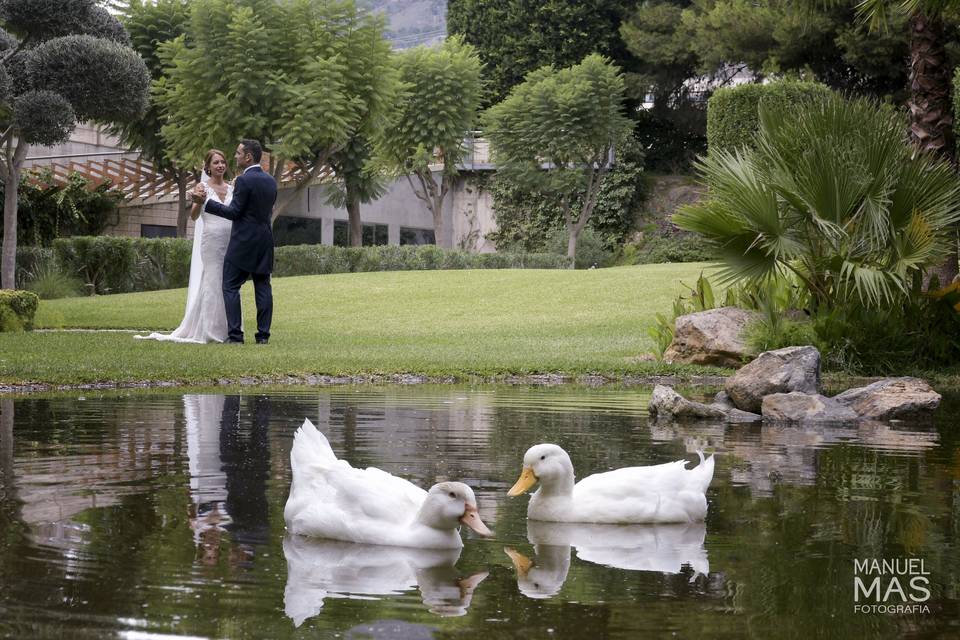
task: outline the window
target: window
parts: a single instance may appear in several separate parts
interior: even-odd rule
[[[425,229],[400,227],[400,245],[413,245],[436,244],[434,231],[431,229]]]
[[[307,244],[321,244],[321,220],[317,218],[305,218],[280,215],[273,224],[274,246],[281,246]]]
[[[173,238],[177,237],[177,226],[141,224],[141,237],[146,238]]]
[[[388,244],[388,226],[379,224],[364,224],[362,230],[362,246],[384,245]],[[333,244],[339,246],[350,246],[349,237],[349,222],[344,220],[336,220],[334,223],[334,237]]]

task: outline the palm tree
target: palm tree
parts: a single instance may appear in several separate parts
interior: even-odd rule
[[[943,16],[945,12],[960,8],[960,0],[858,0],[857,7],[859,15],[873,27],[887,27],[895,15],[905,18],[909,31],[909,137],[920,149],[940,154],[952,160],[954,156],[953,112],[951,102],[951,71],[946,54]],[[825,0],[828,5],[850,0]]]
[[[710,190],[707,201],[683,208],[672,219],[679,227],[699,233],[719,248],[724,261],[723,279],[759,285],[788,273],[804,284],[812,310],[852,306],[874,308],[890,307],[903,300],[930,268],[941,263],[951,247],[954,226],[960,219],[960,185],[950,164],[932,152],[918,152],[903,141],[904,118],[896,111],[864,99],[850,101],[834,94],[790,106],[762,105],[755,147],[718,152],[701,159],[698,168]]]

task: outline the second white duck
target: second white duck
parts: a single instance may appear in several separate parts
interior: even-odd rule
[[[295,435],[291,456],[292,482],[284,513],[287,528],[290,533],[351,542],[432,549],[458,549],[463,546],[458,527],[464,523],[482,536],[493,535],[480,518],[474,493],[467,485],[457,482],[441,482],[425,491],[408,481],[375,468],[355,469],[345,460],[338,460],[327,439],[306,419]]]
[[[575,484],[573,466],[567,453],[559,446],[552,444],[540,444],[532,447],[525,454],[520,478],[508,492],[508,496],[519,496],[539,482],[540,487],[529,500],[527,514],[530,519],[559,522],[611,523],[677,523],[702,521],[707,513],[706,491],[713,477],[714,457],[705,458],[699,451],[700,465],[687,471],[685,460],[653,466],[623,468],[589,476]]]

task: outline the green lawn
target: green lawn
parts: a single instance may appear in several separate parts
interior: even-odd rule
[[[119,382],[173,380],[192,384],[245,377],[414,373],[435,376],[453,376],[549,373],[649,374],[665,367],[637,359],[652,346],[646,330],[657,312],[668,312],[675,297],[709,267],[708,263],[652,265],[591,270],[505,270],[385,272],[278,278],[274,280],[275,307],[271,343],[265,347],[251,344],[256,321],[251,284],[245,285],[243,302],[248,343],[244,345],[188,345],[134,340],[128,332],[38,332],[0,335],[0,383],[40,382],[70,384],[103,381]],[[170,330],[178,324],[184,308],[185,289],[42,302],[37,317],[38,328],[73,328]]]

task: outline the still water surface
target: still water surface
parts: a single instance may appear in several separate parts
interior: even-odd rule
[[[938,424],[803,428],[654,424],[646,418],[649,391],[619,388],[355,387],[259,394],[148,394],[0,399],[0,637],[21,638],[528,638],[960,638],[960,451],[955,410],[945,406]],[[460,479],[475,488],[482,517],[497,535],[486,541],[465,530],[462,552],[391,549],[285,537],[282,513],[290,481],[289,455],[293,433],[306,416],[327,434],[336,453],[356,466],[376,466],[426,487],[439,480]],[[527,447],[543,440],[558,443],[570,452],[578,477],[622,466],[695,459],[698,447],[718,453],[708,518],[703,525],[606,527],[527,523],[526,497],[506,498]],[[926,611],[908,613],[855,613],[855,559],[922,559]],[[903,578],[904,596],[923,596]],[[886,602],[904,602],[896,590]]]

